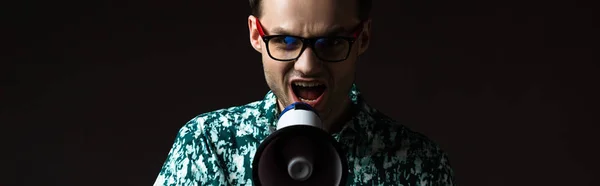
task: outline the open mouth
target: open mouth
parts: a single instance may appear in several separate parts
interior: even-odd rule
[[[327,87],[323,84],[318,82],[302,82],[298,81],[291,84],[293,92],[301,101],[306,102],[310,102],[317,101],[324,93]]]

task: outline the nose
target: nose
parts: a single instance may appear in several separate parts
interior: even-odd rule
[[[307,47],[303,52],[299,58],[297,60],[294,65],[295,70],[296,70],[302,73],[307,76],[315,76],[319,74],[323,69],[323,64],[313,52],[311,47]]]

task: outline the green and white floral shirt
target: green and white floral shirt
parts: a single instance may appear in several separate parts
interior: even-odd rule
[[[244,185],[252,186],[252,169],[251,165],[256,151],[261,142],[276,129],[278,111],[275,96],[270,90],[262,100],[243,105],[227,108],[201,114],[192,119],[180,129],[170,152],[153,186],[169,186]],[[348,169],[347,185],[357,186],[363,185],[444,186],[455,185],[454,174],[449,162],[447,154],[434,142],[418,132],[413,131],[374,109],[364,102],[357,88],[354,84],[349,95],[353,103],[354,114],[341,131],[331,135],[338,141],[345,152],[348,162]]]

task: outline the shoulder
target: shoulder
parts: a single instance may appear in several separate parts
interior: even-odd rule
[[[237,124],[248,123],[254,121],[261,114],[261,110],[259,106],[260,101],[256,101],[243,105],[239,105],[221,109],[215,110],[208,112],[202,113],[194,117],[190,120],[180,129],[180,133],[194,133],[216,131],[221,131],[230,129],[235,128]]]
[[[408,156],[413,156],[417,159],[421,159],[421,161],[430,161],[435,164],[443,162],[438,162],[446,158],[446,153],[443,149],[438,143],[427,136],[420,132],[415,131],[407,127],[403,127],[402,132],[403,130],[403,135],[402,139],[403,143],[408,149]]]
[[[256,124],[265,109],[260,100],[243,105],[230,107],[203,113],[195,116],[179,129],[178,133],[167,158],[154,185],[187,185],[191,183],[198,183],[202,185],[221,185],[225,183],[243,183],[237,178],[244,178],[242,172],[243,166],[239,166],[244,160],[241,155],[251,154],[249,152],[235,150],[241,146],[246,146],[251,143],[248,136],[254,137],[248,134],[255,134]]]
[[[373,115],[375,126],[373,126],[373,132],[378,135],[381,139],[385,139],[392,144],[395,149],[399,148],[408,150],[407,155],[419,156],[423,158],[436,158],[441,156],[444,152],[440,145],[436,142],[427,136],[420,132],[413,130],[405,124],[379,112],[378,112]]]
[[[432,140],[424,134],[417,132],[405,127],[405,140],[408,140],[407,156],[410,164],[414,166],[415,173],[421,182],[435,183],[435,184],[448,186],[455,185],[454,172],[447,153],[438,143]]]
[[[390,141],[391,146],[388,146],[386,151],[387,155],[393,157],[397,162],[399,167],[403,167],[411,169],[410,172],[418,178],[418,180],[439,183],[442,185],[453,185],[454,177],[454,173],[452,169],[446,152],[438,143],[422,133],[411,129],[407,126],[402,124],[395,120],[380,113],[380,117],[376,119],[381,126],[380,130]]]

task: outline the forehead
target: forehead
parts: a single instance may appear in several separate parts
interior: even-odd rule
[[[303,36],[315,36],[329,32],[337,27],[342,27],[346,31],[350,31],[360,21],[357,16],[356,0],[263,0],[260,20],[266,30],[284,30],[287,32]]]

